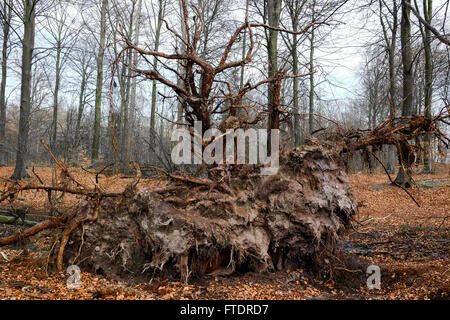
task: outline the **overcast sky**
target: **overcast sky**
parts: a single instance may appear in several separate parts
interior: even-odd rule
[[[380,30],[379,18],[374,14],[365,15],[367,11],[362,12],[358,11],[347,11],[356,6],[362,4],[366,0],[352,0],[344,7],[345,15],[337,17],[341,23],[334,28],[331,35],[332,43],[318,48],[317,53],[319,63],[324,62],[324,67],[329,74],[328,79],[331,82],[322,85],[322,89],[326,91],[326,99],[333,99],[344,100],[357,96],[355,90],[358,89],[360,82],[360,72],[365,60],[365,51],[368,47],[367,43],[375,43],[378,39],[377,35]],[[433,25],[439,30],[443,27],[441,23],[445,10],[448,6],[448,0],[433,0],[433,7],[435,16]],[[411,13],[413,25],[417,23],[416,17]],[[447,35],[450,28],[449,22],[445,26]],[[372,7],[374,10],[378,9],[377,5]],[[423,1],[418,1],[419,7]],[[400,34],[400,30],[398,30],[398,37]],[[439,20],[440,24],[435,23]]]

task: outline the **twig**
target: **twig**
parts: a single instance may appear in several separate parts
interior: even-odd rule
[[[366,223],[373,220],[382,220],[386,219],[394,214],[392,213],[386,216],[377,218],[378,217],[372,217],[364,220],[358,223],[360,223],[362,225],[365,221]]]
[[[78,259],[81,254],[81,251],[84,244],[84,238],[85,228],[83,223],[81,224],[82,228],[81,241],[78,252],[75,258],[73,259],[72,264],[72,265],[75,264],[76,260]]]
[[[34,174],[41,184],[45,184],[44,183],[43,181],[35,171],[35,167],[33,165],[32,169],[32,173]]]
[[[391,183],[395,185],[405,191],[416,204],[419,208],[421,206],[409,192],[408,190],[393,180],[390,175],[388,171],[382,162],[372,151],[368,150],[367,150],[382,166],[388,177]]]

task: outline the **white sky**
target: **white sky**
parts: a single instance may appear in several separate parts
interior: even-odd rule
[[[350,12],[339,18],[342,23],[333,30],[331,37],[333,40],[333,44],[329,45],[329,49],[325,48],[318,48],[317,53],[319,64],[325,58],[327,61],[325,69],[329,74],[328,79],[336,85],[326,85],[321,88],[327,92],[325,99],[332,99],[345,100],[348,98],[354,97],[359,86],[360,78],[359,73],[362,68],[365,58],[365,52],[368,42],[375,42],[377,38],[376,34],[381,30],[378,16],[374,14],[364,17],[364,13],[360,12]],[[445,7],[434,18],[439,20],[443,17],[446,3],[447,5],[450,0],[433,0],[434,15],[439,8]],[[353,0],[346,4],[347,8],[357,4],[362,5],[365,0]],[[417,18],[411,13],[413,28]],[[433,24],[439,30],[442,26],[433,22]],[[448,34],[450,26],[449,22],[445,28]],[[378,6],[374,4],[373,9],[378,10]],[[420,10],[422,1],[418,1]],[[398,37],[400,34],[400,28],[398,31]],[[335,52],[330,54],[330,50]]]

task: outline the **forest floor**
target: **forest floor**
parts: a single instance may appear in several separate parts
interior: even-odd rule
[[[342,238],[340,259],[346,267],[335,271],[330,279],[322,279],[319,275],[307,270],[292,270],[262,274],[251,273],[228,276],[206,276],[199,279],[191,279],[189,284],[155,279],[150,283],[133,284],[107,279],[101,276],[81,271],[81,289],[71,289],[67,287],[68,274],[46,272],[46,257],[42,247],[48,245],[49,235],[41,235],[18,246],[0,247],[0,299],[294,299],[450,299],[450,172],[446,166],[440,173],[432,175],[414,175],[417,185],[409,191],[421,206],[416,205],[405,191],[390,185],[386,175],[351,174],[350,178],[353,192],[359,204],[359,212],[353,227]],[[19,202],[36,210],[45,210],[47,197],[42,193],[24,191],[14,203]],[[370,265],[378,265],[381,271],[381,288],[369,290],[366,284],[367,277],[366,268]],[[120,190],[127,180],[101,176],[100,183],[112,189]],[[36,168],[36,172],[43,180],[51,181],[51,168]],[[8,178],[14,168],[4,166],[0,171],[0,178]],[[0,237],[11,233],[13,226],[0,225]],[[86,173],[74,168],[75,175],[82,181]],[[141,184],[162,183],[154,180],[141,180]],[[12,203],[3,203],[0,209],[10,208]],[[74,197],[69,199],[69,203],[78,201]]]

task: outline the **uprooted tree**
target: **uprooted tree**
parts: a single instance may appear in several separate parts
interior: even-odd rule
[[[450,107],[446,106],[437,116],[391,117],[370,132],[359,130],[344,130],[338,126],[336,130],[323,132],[322,139],[311,138],[303,145],[290,150],[281,150],[279,168],[275,174],[267,176],[260,175],[260,168],[265,164],[255,165],[221,164],[202,166],[203,174],[194,176],[165,172],[168,182],[166,186],[152,186],[140,183],[140,167],[135,162],[136,178],[121,192],[112,192],[100,184],[97,173],[90,186],[83,184],[74,177],[66,165],[54,158],[55,163],[62,173],[59,183],[47,184],[36,175],[37,180],[30,182],[10,182],[7,189],[0,194],[0,202],[13,198],[22,191],[35,190],[48,193],[50,201],[54,193],[79,195],[83,198],[74,209],[60,213],[23,231],[0,239],[0,245],[7,245],[49,229],[61,230],[50,252],[51,260],[61,272],[67,264],[77,264],[89,270],[108,275],[123,276],[141,274],[177,277],[187,280],[190,275],[213,274],[227,274],[237,271],[262,271],[313,266],[333,267],[339,236],[349,225],[357,209],[345,170],[344,159],[349,153],[385,144],[407,149],[410,155],[416,150],[407,142],[422,133],[434,134],[447,145],[449,141],[438,127],[441,122],[448,124]],[[203,131],[215,126],[213,115],[217,113],[229,113],[228,117],[217,126],[223,130],[243,128],[264,121],[264,115],[273,110],[258,110],[242,103],[243,95],[259,86],[272,82],[275,89],[288,76],[281,72],[274,78],[264,80],[254,85],[249,84],[233,92],[232,85],[219,77],[225,71],[251,62],[255,47],[253,29],[257,27],[272,28],[265,25],[253,25],[246,21],[231,37],[217,66],[199,57],[196,50],[204,23],[197,17],[190,26],[186,3],[182,1],[186,37],[182,37],[166,23],[166,28],[185,45],[185,51],[172,54],[143,50],[124,37],[125,49],[139,52],[142,61],[149,61],[148,57],[156,57],[163,66],[183,81],[183,87],[155,70],[129,66],[136,75],[163,83],[176,93],[182,105],[187,124],[193,125],[194,121],[202,121]],[[242,32],[248,32],[250,42],[245,59],[229,62],[230,49],[237,43]],[[275,91],[274,115],[290,115],[278,104],[279,90]],[[177,70],[166,62],[173,59],[184,67]],[[401,159],[402,166],[408,171],[409,160]],[[203,148],[214,141],[202,140]],[[232,110],[240,109],[239,116]]]

